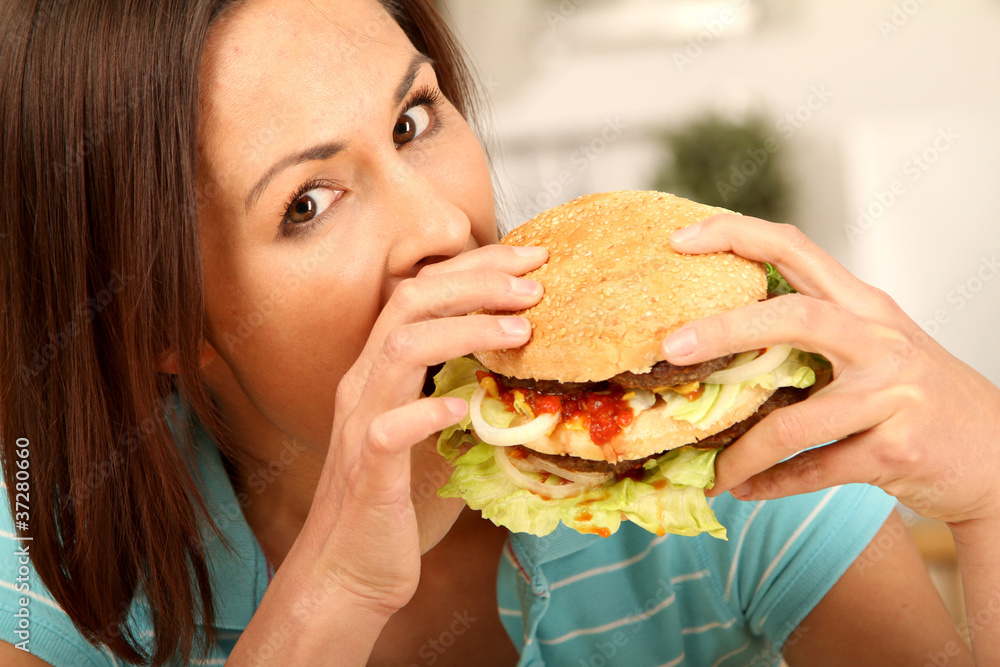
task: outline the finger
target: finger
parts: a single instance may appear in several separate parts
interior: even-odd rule
[[[466,314],[482,308],[499,311],[515,311],[534,305],[542,296],[543,288],[537,281],[512,276],[504,272],[490,268],[441,274],[406,280],[397,286],[379,318],[385,321],[383,326],[391,326],[399,323]]]
[[[878,471],[873,469],[873,458],[866,453],[874,437],[871,432],[866,432],[827,445],[807,450],[756,475],[730,490],[734,498],[742,500],[766,500],[813,492],[832,487],[853,483],[873,483],[878,478]]]
[[[504,271],[512,275],[521,275],[542,265],[548,259],[548,249],[538,246],[526,246],[522,247],[497,244],[491,244],[462,253],[452,258],[423,267],[417,275],[424,276],[438,275],[442,273],[483,269],[492,269]]]
[[[663,352],[668,362],[679,365],[688,365],[730,354],[782,344],[790,344],[799,349],[825,355],[837,369],[875,352],[867,347],[858,345],[857,341],[876,334],[874,329],[878,326],[835,304],[799,294],[790,294],[758,302],[691,322],[673,332],[663,342]]]
[[[721,452],[716,461],[716,483],[709,495],[715,495],[734,488],[754,476],[809,448],[844,439],[867,430],[889,418],[893,407],[886,401],[875,398],[864,400],[855,389],[839,392],[835,384],[801,402],[776,410],[752,427],[747,433]]]
[[[471,315],[461,317],[430,320],[399,326],[390,332],[372,363],[360,401],[369,412],[380,413],[417,398],[423,386],[427,367],[478,351],[505,349],[522,346],[531,336],[531,325],[525,318],[485,315]]]
[[[403,281],[396,288],[374,324],[365,345],[352,371],[359,379],[370,375],[372,362],[377,355],[390,331],[403,324],[462,315],[481,309],[504,311],[515,311],[532,306],[540,300],[543,290],[538,282],[515,277],[501,271],[480,269],[420,277]],[[449,335],[444,331],[444,341]]]
[[[405,495],[408,500],[410,492],[410,447],[463,420],[468,407],[464,400],[453,398],[424,398],[377,415],[368,422],[360,441],[361,449],[353,482],[357,497],[371,499],[372,504],[399,502]],[[360,423],[364,423],[364,418],[359,415]],[[353,432],[349,426],[345,433]]]
[[[855,302],[863,295],[876,290],[859,280],[794,226],[767,222],[753,217],[733,215],[719,215],[679,230],[670,239],[671,245],[677,252],[702,253],[729,251],[746,258],[774,265],[792,287],[803,294],[844,304]]]

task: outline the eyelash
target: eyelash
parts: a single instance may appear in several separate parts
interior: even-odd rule
[[[323,180],[312,179],[298,187],[284,205],[279,233],[280,237],[288,237],[299,236],[313,230],[322,219],[326,217],[326,213],[305,223],[289,224],[288,219],[288,211],[297,200],[311,190],[320,187],[337,187],[332,182]],[[439,112],[443,96],[439,90],[425,85],[413,92],[402,107],[403,111],[400,115],[413,108],[423,106],[428,108],[432,116],[430,125],[419,138],[422,139],[431,137],[441,129],[442,123]]]

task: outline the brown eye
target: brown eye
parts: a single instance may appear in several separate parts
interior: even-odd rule
[[[322,214],[343,192],[324,187],[318,187],[304,193],[293,201],[286,212],[286,220],[291,223],[305,223]]]
[[[421,105],[417,105],[409,109],[397,119],[396,123],[393,129],[393,142],[398,147],[407,143],[424,133],[430,124],[430,119],[428,111]]]

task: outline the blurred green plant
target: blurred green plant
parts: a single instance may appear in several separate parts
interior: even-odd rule
[[[789,186],[783,170],[780,143],[768,130],[768,125],[762,117],[752,116],[740,122],[730,121],[713,113],[662,134],[661,140],[668,156],[655,181],[654,188],[703,203],[774,221],[783,221],[788,211],[790,196]]]

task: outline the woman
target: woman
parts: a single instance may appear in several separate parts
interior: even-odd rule
[[[484,307],[515,310],[538,302],[541,288],[518,277],[545,261],[545,251],[494,246],[497,237],[487,160],[466,120],[471,111],[465,68],[428,1],[164,2],[120,8],[18,1],[5,6],[3,59],[4,261],[2,432],[11,539],[2,567],[0,659],[6,664],[244,664],[513,664],[521,647],[524,663],[577,664],[574,651],[591,650],[589,664],[614,664],[600,646],[545,641],[546,617],[529,632],[497,617],[498,586],[497,562],[511,553],[507,533],[433,493],[448,471],[433,449],[434,434],[459,420],[466,406],[420,396],[427,367],[473,351],[518,346],[530,336],[524,319],[467,314]],[[988,608],[988,591],[996,588],[996,463],[985,449],[999,431],[997,390],[924,339],[889,299],[853,279],[803,238],[764,222],[738,227],[720,218],[676,246],[691,253],[723,248],[776,263],[804,296],[775,300],[783,325],[750,326],[762,312],[751,308],[690,326],[666,341],[670,361],[690,362],[779,340],[829,355],[837,377],[821,396],[766,420],[719,459],[719,488],[744,497],[774,497],[857,480],[880,485],[922,511],[953,522],[972,611]],[[692,653],[681,626],[647,625],[670,639],[631,646],[648,657],[676,641],[674,664],[775,664],[782,649],[793,664],[913,664],[944,651],[953,665],[971,663],[917,556],[879,492],[860,487],[843,494],[881,509],[833,529],[827,521],[844,506],[805,495],[796,501],[820,518],[809,527],[836,555],[805,592],[792,576],[770,571],[768,594],[786,586],[807,599],[787,616],[802,622],[768,634],[769,653]],[[942,436],[925,412],[939,403],[980,417],[946,453],[932,447]],[[968,467],[964,479],[927,498],[919,490],[953,460]],[[744,608],[709,646],[734,638],[754,648]],[[797,449],[853,433],[838,446],[764,470]],[[973,637],[983,664],[1000,655],[997,636],[986,628]],[[744,550],[733,571],[765,566]],[[780,518],[795,507],[775,502],[760,514]],[[901,360],[890,375],[883,366],[885,350]],[[621,590],[621,601],[641,600],[638,590]],[[516,575],[504,558],[499,583]],[[658,618],[647,609],[629,627]],[[692,549],[695,538],[661,543]]]

